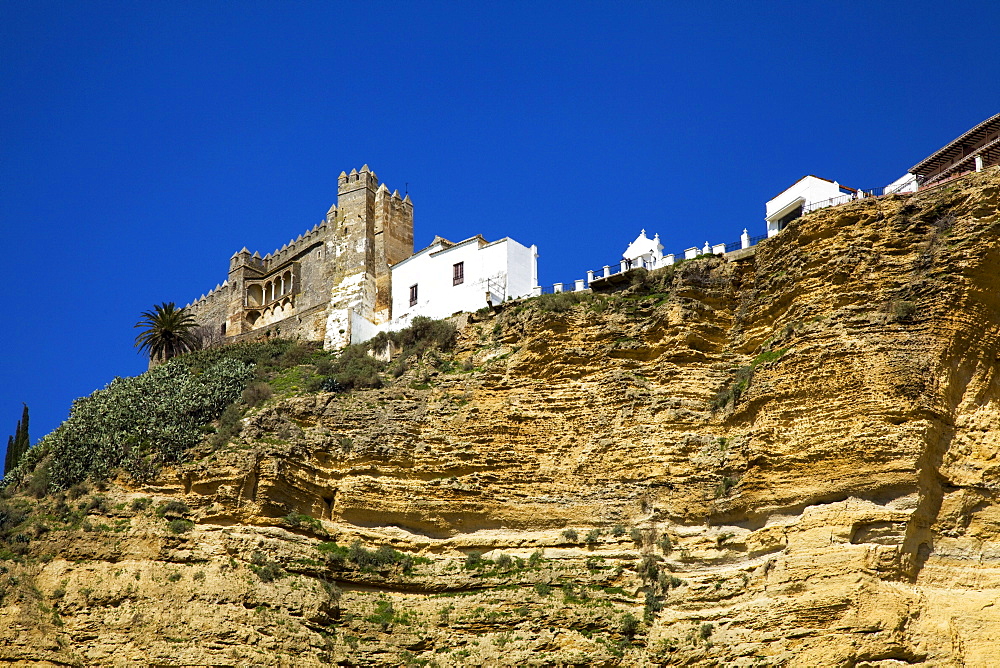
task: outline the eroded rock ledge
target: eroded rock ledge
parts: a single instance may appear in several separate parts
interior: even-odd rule
[[[0,574],[0,661],[37,665],[467,665],[988,666],[1000,655],[1000,464],[1000,170],[995,168],[928,192],[861,201],[807,215],[742,261],[698,260],[573,305],[516,304],[495,315],[472,317],[448,359],[431,360],[384,389],[342,394],[323,393],[274,399],[246,418],[241,437],[138,488],[125,482],[40,502],[49,513],[84,505],[85,527],[36,529]]]

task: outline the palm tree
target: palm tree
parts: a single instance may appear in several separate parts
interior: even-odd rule
[[[165,361],[182,353],[190,351],[198,347],[199,341],[193,330],[198,326],[193,317],[182,308],[178,309],[173,302],[156,305],[151,311],[142,312],[142,317],[134,326],[146,328],[136,337],[135,346],[141,351],[147,351],[151,360]]]

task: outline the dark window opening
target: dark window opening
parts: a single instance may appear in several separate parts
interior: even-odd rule
[[[226,323],[222,323],[221,328],[221,335],[223,335],[223,337],[226,333]]]
[[[781,218],[777,222],[777,229],[782,230],[794,220],[802,216],[803,214],[803,206],[800,204],[799,206]]]
[[[418,300],[418,288],[417,284],[413,284],[415,285],[410,286],[409,293],[409,304],[411,307],[416,305]]]
[[[464,262],[460,262],[453,265],[453,285],[458,285],[464,283]]]

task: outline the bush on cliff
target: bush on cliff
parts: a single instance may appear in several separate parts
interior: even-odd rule
[[[105,388],[74,402],[68,419],[27,453],[20,464],[4,483],[20,482],[34,471],[33,479],[44,471],[51,489],[64,489],[87,478],[103,479],[120,467],[137,480],[148,479],[164,463],[182,460],[184,451],[200,442],[203,433],[200,427],[217,418],[226,407],[237,400],[254,376],[254,363],[239,358],[260,353],[235,346],[228,349],[233,355],[227,356],[222,349],[178,357],[137,377],[117,378]]]
[[[446,350],[454,345],[457,333],[455,326],[451,322],[418,316],[414,318],[411,326],[397,332],[382,332],[366,343],[349,345],[334,358],[318,360],[316,367],[321,376],[309,388],[313,390],[332,391],[344,391],[354,389],[378,388],[383,386],[382,372],[389,371],[397,378],[407,369],[407,360],[414,356],[419,357],[428,352]],[[395,350],[395,361],[391,364],[375,357],[370,353],[387,349]]]

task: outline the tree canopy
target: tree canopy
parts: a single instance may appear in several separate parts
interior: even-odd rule
[[[143,313],[135,328],[145,328],[136,338],[135,345],[141,351],[147,352],[150,359],[164,361],[199,347],[199,341],[194,331],[198,322],[183,308],[177,308],[174,302],[158,304],[152,309]]]

